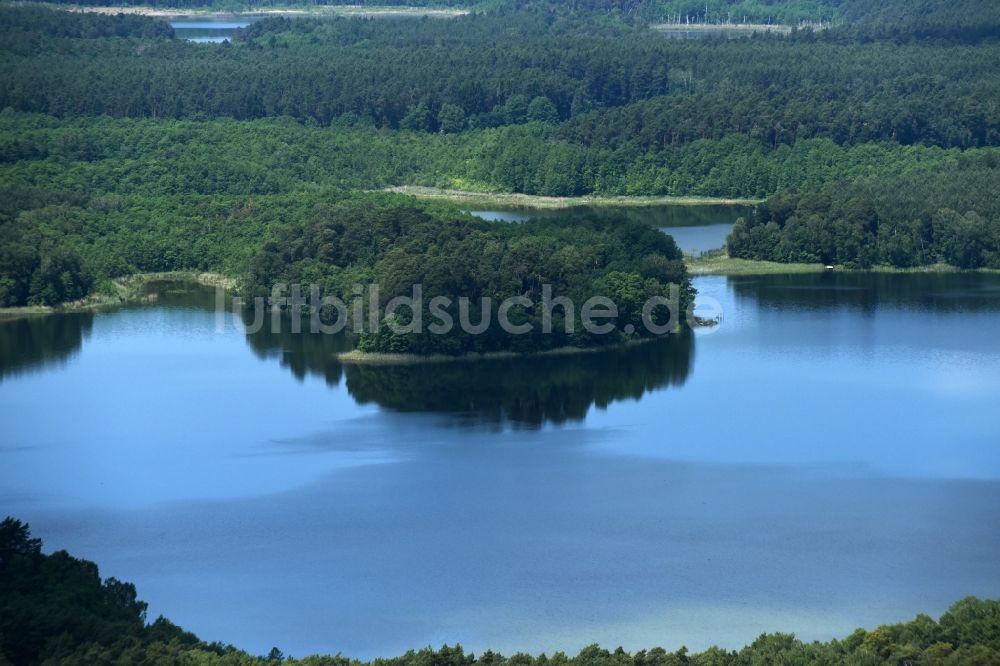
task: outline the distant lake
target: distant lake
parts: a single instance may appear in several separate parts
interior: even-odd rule
[[[174,28],[177,38],[195,42],[208,43],[220,43],[227,40],[231,40],[236,30],[247,26],[258,18],[215,18],[208,17],[204,18],[185,18],[173,19],[168,22]]]
[[[795,632],[804,641],[844,636],[854,628],[939,613],[962,596],[1000,597],[1000,343],[1000,276],[983,274],[830,274],[695,279],[703,307],[722,306],[722,325],[626,351],[570,357],[396,368],[340,366],[333,358],[345,339],[266,330],[250,336],[232,326],[216,333],[212,290],[180,284],[159,285],[157,303],[92,314],[69,314],[0,322],[0,508],[28,522],[47,547],[98,561],[102,574],[135,582],[152,618],[161,613],[199,635],[265,653],[275,644],[287,653],[336,652],[364,658],[457,641],[470,650],[576,651],[594,641],[611,648],[741,646],[763,631]]]
[[[304,14],[294,10],[286,13],[270,11],[265,14],[243,14],[208,16],[194,16],[173,18],[168,21],[174,29],[177,38],[200,43],[220,43],[227,40],[231,40],[236,30],[268,17],[281,16],[295,18],[307,16],[311,18],[335,18],[341,14],[308,13]],[[360,7],[345,6],[340,9],[356,10],[346,12],[342,15],[358,18],[373,19],[419,19],[423,14],[422,10],[395,10],[379,8],[364,12]],[[425,13],[432,17],[448,17],[456,15],[449,12],[431,9]]]
[[[659,33],[670,39],[702,39],[723,38],[730,39],[750,37],[756,34],[788,34],[790,28],[779,25],[714,25],[694,24],[687,26],[680,24],[671,24],[653,28]]]
[[[485,220],[494,221],[523,222],[534,217],[553,217],[614,216],[642,222],[656,227],[673,237],[683,252],[696,256],[708,251],[722,248],[737,218],[752,215],[752,206],[734,205],[706,205],[702,206],[666,205],[642,207],[577,207],[565,209],[546,209],[515,207],[498,207],[488,210],[469,210],[470,214]]]

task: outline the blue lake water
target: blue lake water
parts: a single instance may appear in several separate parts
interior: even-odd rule
[[[628,351],[575,357],[404,368],[343,368],[332,359],[342,339],[267,331],[248,336],[234,327],[216,333],[212,290],[168,285],[156,303],[108,312],[0,322],[0,511],[29,521],[48,549],[63,548],[99,563],[102,573],[135,582],[153,617],[161,613],[201,636],[265,653],[274,644],[288,653],[338,652],[357,657],[397,654],[414,647],[459,642],[473,650],[575,651],[593,641],[614,648],[740,646],[764,631],[794,631],[803,639],[826,639],[865,626],[939,612],[964,595],[1000,597],[1000,275],[823,275],[696,279],[702,311],[721,310],[722,325]]]
[[[179,18],[168,21],[174,29],[176,37],[190,41],[205,43],[220,43],[227,40],[231,40],[236,30],[248,26],[255,18],[248,17],[244,18],[222,18],[205,17],[201,18]]]
[[[733,225],[739,217],[746,217],[752,214],[752,207],[740,205],[661,205],[655,206],[593,208],[584,206],[566,209],[546,209],[519,207],[508,207],[485,210],[469,210],[470,214],[485,220],[520,223],[535,217],[555,217],[618,216],[625,219],[638,220],[656,227],[673,237],[682,251],[688,254],[697,256],[705,252],[722,248]]]

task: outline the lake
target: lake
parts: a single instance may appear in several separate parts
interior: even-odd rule
[[[174,29],[177,38],[200,43],[220,43],[227,40],[231,40],[236,30],[247,26],[260,17],[200,17],[198,18],[180,18],[172,19],[168,22]]]
[[[854,628],[939,613],[962,596],[1000,597],[1000,276],[983,274],[830,274],[696,279],[701,310],[722,309],[721,325],[621,352],[560,358],[399,368],[339,366],[331,356],[346,344],[341,338],[262,331],[249,337],[232,325],[217,334],[210,288],[161,284],[156,303],[91,314],[73,314],[0,322],[0,508],[30,523],[48,550],[63,549],[100,563],[102,573],[135,582],[153,617],[161,613],[200,636],[263,653],[275,644],[288,653],[337,652],[365,658],[454,641],[474,650],[576,651],[594,641],[611,648],[740,646],[764,631],[793,631],[806,640],[844,636]]]
[[[200,43],[220,43],[232,39],[236,30],[268,17],[281,16],[295,18],[305,15],[295,10],[286,13],[276,12],[224,15],[188,16],[170,18],[168,22],[174,29],[177,38]],[[366,8],[346,5],[336,7],[337,12],[304,14],[316,18],[335,18],[339,16],[355,17],[361,19],[417,19],[423,16],[445,18],[453,17],[465,13],[460,10],[444,10],[420,8]]]
[[[493,207],[489,209],[469,210],[470,214],[488,221],[524,222],[532,218],[569,217],[618,217],[642,222],[658,228],[674,237],[679,247],[684,253],[696,256],[708,251],[722,248],[737,218],[750,216],[753,211],[753,206],[737,205],[662,205],[658,206],[614,207],[576,207],[564,209],[545,209],[521,207]]]
[[[776,24],[713,24],[677,22],[673,23],[654,25],[653,29],[669,39],[679,39],[683,40],[723,38],[728,39],[748,38],[757,35],[786,35],[790,33],[792,28],[788,26]],[[819,31],[826,26],[821,24],[802,25]]]

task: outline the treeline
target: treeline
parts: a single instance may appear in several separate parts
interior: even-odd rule
[[[616,13],[626,16],[637,16],[650,20],[675,20],[679,15],[682,21],[712,22],[739,21],[783,23],[793,25],[805,21],[831,21],[838,17],[840,0],[688,0],[421,0],[352,0],[351,4],[362,6],[457,7],[484,10],[519,10],[527,6],[546,7],[557,11],[561,8],[597,13]],[[345,4],[339,0],[119,0],[114,6],[146,6],[172,8],[246,10],[276,7],[306,7]],[[48,0],[55,4],[67,4],[87,6],[107,6],[107,0]]]
[[[122,14],[114,16],[96,13],[57,11],[36,7],[8,6],[3,8],[3,35],[8,41],[4,48],[17,52],[21,52],[41,47],[40,39],[44,37],[89,40],[107,38],[174,38],[174,31],[167,22],[143,16]]]
[[[842,144],[881,140],[962,148],[1000,143],[1000,116],[991,101],[1000,97],[1000,80],[992,75],[1000,63],[1000,44],[960,45],[858,43],[826,31],[787,38],[774,36],[740,40],[670,40],[637,24],[600,19],[588,14],[548,13],[537,10],[467,16],[444,21],[273,19],[257,22],[241,32],[230,46],[210,47],[168,39],[144,40],[141,48],[127,40],[59,38],[45,32],[54,11],[22,8],[16,21],[0,21],[0,106],[64,117],[105,114],[116,117],[190,118],[223,116],[244,119],[283,115],[323,125],[362,120],[378,127],[430,132],[454,132],[530,122],[569,123],[559,131],[568,141],[610,147],[633,141],[642,149],[740,133],[771,145],[824,136]],[[35,22],[22,18],[34,11]]]
[[[840,0],[564,0],[558,2],[542,0],[508,0],[507,4],[515,7],[534,6],[564,6],[575,11],[581,11],[639,17],[650,22],[670,22],[710,24],[733,23],[763,23],[797,25],[803,22],[830,22],[838,17]],[[494,3],[483,3],[489,7]]]
[[[762,22],[796,24],[802,21],[830,21],[837,17],[839,0],[721,0],[633,0],[370,0],[353,0],[350,4],[362,6],[457,7],[484,10],[519,10],[526,6],[549,7],[557,11],[561,8],[598,13],[616,13],[628,16],[639,16],[651,20],[675,19],[679,15],[683,20],[720,22],[724,20]],[[114,6],[147,6],[173,8],[246,10],[275,7],[306,7],[345,4],[339,0],[119,0]],[[67,4],[87,6],[106,6],[108,0],[49,0],[54,4]]]
[[[60,303],[110,289],[109,279],[137,272],[196,270],[243,275],[269,230],[300,225],[339,199],[350,198],[344,188],[375,189],[401,183],[560,195],[589,193],[701,195],[731,197],[764,197],[784,190],[817,191],[827,184],[873,179],[891,192],[946,196],[931,184],[885,180],[938,166],[942,173],[965,174],[959,164],[976,163],[977,178],[941,176],[957,197],[981,197],[996,189],[990,180],[1000,157],[998,149],[957,150],[887,144],[840,146],[825,138],[772,148],[740,135],[644,153],[629,145],[612,149],[584,148],[557,138],[540,123],[452,135],[392,132],[363,127],[316,128],[287,119],[188,121],[119,120],[106,118],[63,121],[49,117],[2,112],[0,116],[0,306]],[[906,199],[878,197],[879,205],[908,221],[912,209]],[[792,255],[739,248],[738,241],[730,247],[746,256],[792,261]],[[987,215],[986,209],[955,204],[953,209]],[[857,263],[853,257],[836,255],[838,263]],[[877,255],[873,261],[895,263],[899,260]],[[936,212],[934,199],[926,199],[925,209]]]
[[[646,149],[739,133],[772,146],[808,138],[827,137],[840,144],[886,141],[960,147],[995,145],[1000,141],[1000,116],[979,95],[996,96],[998,92],[985,92],[998,82],[988,72],[1000,64],[1000,50],[995,46],[960,46],[898,45],[886,42],[860,43],[835,41],[829,37],[811,39],[774,37],[748,40],[720,40],[708,50],[709,40],[676,40],[681,46],[672,48],[672,94],[574,116],[559,128],[559,134],[572,142],[602,146],[616,146],[631,143]],[[919,70],[922,61],[929,67]]]
[[[96,564],[59,551],[45,555],[40,540],[31,537],[28,525],[8,517],[0,523],[0,663],[15,666],[57,666],[135,664],[154,666],[361,666],[477,666],[741,666],[747,664],[807,664],[825,666],[848,663],[879,665],[920,664],[947,666],[978,666],[1000,663],[1000,602],[967,597],[954,605],[936,621],[923,613],[908,623],[881,626],[871,631],[859,629],[840,641],[803,643],[791,634],[763,634],[747,647],[732,651],[714,647],[695,654],[682,647],[674,653],[658,648],[629,653],[620,648],[611,652],[591,644],[573,658],[562,652],[536,656],[522,653],[506,656],[489,650],[477,656],[457,646],[410,651],[401,656],[364,662],[339,655],[286,658],[276,647],[266,656],[256,657],[230,646],[205,642],[162,617],[147,625],[145,603],[138,600],[133,584],[101,578]]]
[[[112,578],[101,580],[95,563],[74,558],[63,550],[47,555],[41,552],[41,540],[31,537],[28,525],[7,517],[0,524],[0,663],[17,666],[38,664],[48,659],[58,663],[72,663],[72,655],[85,644],[110,645],[131,641],[148,643],[166,639],[175,639],[188,646],[196,645],[198,640],[162,618],[146,626],[146,603],[137,599],[135,585]],[[77,663],[84,661],[81,654],[76,654]]]
[[[435,214],[405,199],[364,197],[318,208],[306,220],[279,228],[251,260],[244,288],[247,298],[269,296],[275,283],[294,284],[318,286],[322,295],[337,297],[349,305],[355,300],[354,285],[377,284],[380,311],[396,296],[412,296],[416,284],[422,289],[423,306],[406,305],[394,322],[405,329],[418,317],[422,323],[416,330],[395,331],[386,317],[380,329],[361,332],[357,348],[364,352],[427,354],[487,353],[500,351],[535,352],[567,346],[586,347],[611,345],[633,336],[650,336],[643,320],[643,307],[652,297],[674,298],[675,311],[655,310],[655,323],[680,325],[693,296],[682,255],[672,238],[647,225],[618,219],[534,220],[522,224],[490,223]],[[582,327],[579,308],[593,296],[609,297],[618,309],[614,333],[597,334]],[[501,302],[516,296],[531,302],[513,308],[509,321],[515,326],[531,326],[530,333],[514,334],[498,325]],[[576,307],[553,309],[550,332],[545,331],[542,302],[544,298],[571,298]],[[367,310],[359,322],[351,306],[338,314],[326,310],[331,325],[340,321],[354,331],[372,314]],[[442,296],[450,300],[438,310],[431,310],[431,300]],[[433,327],[446,321],[454,327],[442,333]]]
[[[240,119],[285,115],[326,124],[345,114],[361,115],[379,126],[398,128],[406,116],[424,106],[431,112],[428,130],[437,130],[442,105],[459,106],[466,117],[494,114],[491,123],[525,122],[530,102],[541,97],[556,107],[559,118],[571,115],[575,98],[578,110],[622,104],[667,91],[667,69],[657,49],[664,41],[652,35],[569,14],[549,22],[528,11],[502,16],[471,16],[442,21],[327,19],[270,19],[253,24],[228,48],[209,48],[178,40],[149,41],[137,58],[134,45],[110,40],[77,44],[37,35],[54,12],[35,8],[39,30],[0,21],[0,78],[4,83],[0,106],[63,115],[99,115],[153,117],[227,116]],[[36,33],[26,48],[19,33]]]
[[[712,0],[705,2],[698,0],[654,0],[642,8],[642,14],[652,20],[660,20],[703,23],[764,23],[796,25],[802,22],[831,22],[839,17],[839,0],[795,0],[788,2],[781,0]]]
[[[584,149],[548,136],[543,127],[526,126],[447,135],[396,133],[364,128],[319,128],[279,119],[248,122],[87,119],[67,122],[45,117],[2,113],[0,125],[0,306],[61,303],[109,288],[108,279],[137,272],[202,269],[240,276],[261,244],[265,229],[297,224],[346,194],[343,188],[372,189],[401,183],[483,188],[544,194],[698,194],[735,197],[766,196],[785,189],[815,190],[830,182],[844,182],[978,160],[991,165],[999,158],[997,149],[966,151],[882,144],[842,147],[823,139],[769,149],[744,136],[697,143],[645,154],[625,146],[614,150]],[[951,187],[989,193],[991,183],[952,178]]]
[[[205,270],[244,275],[269,232],[299,224],[349,190],[409,184],[554,195],[604,194],[763,197],[794,189],[805,203],[800,214],[746,222],[730,249],[741,256],[833,262],[851,265],[950,263],[969,267],[994,265],[994,215],[972,200],[991,190],[1000,132],[999,44],[859,43],[834,31],[728,41],[670,41],[622,18],[532,8],[444,21],[272,20],[255,23],[232,46],[206,47],[171,39],[167,24],[144,18],[63,13],[39,8],[0,7],[0,119],[0,305],[55,304],[111,288],[108,279],[136,271]],[[877,201],[885,229],[843,221],[837,201],[861,198],[865,187],[897,192],[912,188],[951,199],[925,199],[920,209],[887,195]],[[948,193],[911,173],[937,167]],[[976,178],[952,177],[963,159],[978,164]],[[937,215],[943,208],[956,212],[962,224]],[[42,109],[53,115],[24,114],[17,109]],[[800,232],[802,219],[812,220],[809,233]]]
[[[465,8],[480,11],[509,12],[531,7],[557,12],[564,10],[640,18],[649,22],[667,22],[723,24],[728,23],[769,23],[795,26],[813,24],[847,26],[863,35],[899,39],[954,39],[963,40],[995,37],[1000,18],[996,4],[986,0],[961,0],[950,2],[938,0],[795,0],[411,0],[356,0],[350,4],[369,7],[392,6]],[[189,9],[213,9],[223,11],[250,11],[263,8],[296,8],[343,4],[340,0],[120,0],[114,5],[123,7],[138,6]],[[108,0],[48,0],[53,4],[66,4],[78,6],[106,6]]]
[[[946,2],[939,0],[883,0],[877,3],[866,0],[843,0],[843,18],[849,28],[843,32],[865,38],[889,39],[905,41],[920,39],[975,41],[1000,37],[1000,4],[987,0],[953,0]]]
[[[1000,163],[995,156],[977,158],[965,157],[954,164],[893,176],[882,175],[849,183],[832,183],[810,192],[789,191],[773,197],[751,219],[738,221],[727,240],[728,253],[733,257],[786,262],[817,262],[863,268],[878,264],[906,267],[945,263],[962,268],[1000,268],[1000,176]]]
[[[118,120],[106,118],[62,119],[0,111],[0,219],[15,217],[19,211],[63,203],[85,206],[100,194],[137,195],[151,197],[191,194],[257,195],[328,188],[372,189],[407,184],[553,195],[691,195],[762,198],[787,188],[814,189],[829,181],[851,180],[876,174],[901,173],[930,164],[956,161],[963,155],[997,155],[998,148],[964,151],[881,142],[842,147],[825,138],[772,147],[748,137],[735,136],[646,150],[631,142],[611,147],[585,147],[562,138],[551,128],[539,123],[450,135],[384,131],[361,125],[322,128],[285,119],[189,121]]]
[[[661,21],[721,24],[746,22],[797,25],[804,23],[845,24],[867,31],[872,29],[884,36],[948,37],[967,38],[969,33],[986,35],[997,26],[998,7],[988,0],[961,0],[949,2],[938,0],[800,0],[613,0],[416,0],[357,0],[351,4],[363,6],[458,7],[492,11],[514,11],[530,6],[558,11],[564,8],[572,11],[635,16],[653,22]],[[143,6],[198,9],[245,10],[274,7],[304,7],[343,4],[338,0],[120,0],[115,6]],[[105,6],[108,0],[50,0],[54,4]]]
[[[648,225],[624,221],[553,220],[522,225],[480,222],[449,207],[419,204],[406,196],[324,192],[248,197],[190,195],[158,198],[98,196],[84,208],[61,203],[21,212],[14,220],[0,223],[0,305],[55,304],[79,298],[94,290],[114,293],[108,279],[133,273],[179,270],[213,271],[243,278],[246,296],[268,295],[276,282],[312,285],[351,304],[353,285],[378,284],[382,307],[394,296],[410,295],[414,284],[421,284],[425,295],[421,335],[395,332],[387,326],[361,334],[358,345],[365,351],[456,354],[471,351],[538,351],[566,345],[601,346],[621,341],[627,323],[643,336],[642,307],[651,296],[674,297],[667,285],[678,284],[676,315],[682,316],[692,296],[681,255],[672,239]],[[571,297],[580,308],[592,295],[608,296],[618,306],[617,332],[593,336],[583,329],[577,308],[571,332],[565,326],[566,311],[556,307],[551,335],[544,334],[541,306],[543,284],[553,285],[553,297]],[[513,325],[532,324],[531,335],[507,335],[497,323],[500,301],[511,296],[528,296],[536,307],[511,311]],[[434,296],[447,296],[453,301],[447,310],[455,325],[449,335],[432,335],[428,325],[440,320],[428,310]],[[458,298],[469,298],[466,320],[474,324],[491,323],[482,335],[469,335],[462,329]],[[657,311],[656,322],[664,324],[669,312]],[[337,323],[328,310],[327,324]],[[481,298],[492,299],[487,310]]]
[[[211,271],[233,276],[243,274],[269,228],[300,219],[329,198],[338,198],[342,193],[327,191],[304,200],[302,196],[240,197],[188,195],[145,197],[96,196],[84,202],[46,204],[18,212],[14,218],[0,222],[0,306],[55,305],[97,292],[115,295],[110,279],[135,273],[183,270]]]

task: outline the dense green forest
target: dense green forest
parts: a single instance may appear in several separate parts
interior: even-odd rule
[[[830,21],[838,17],[841,0],[710,0],[706,2],[702,0],[565,0],[561,3],[573,10],[640,16],[652,20],[713,21],[748,21],[796,23],[802,21]],[[317,7],[348,4],[364,6],[456,7],[475,9],[518,9],[530,4],[547,4],[531,0],[353,0],[349,3],[336,0],[119,0],[115,3],[108,0],[53,0],[54,3],[97,6],[144,6],[195,9],[207,8],[229,10],[250,10],[267,7]]]
[[[693,194],[754,197],[790,188],[806,191],[844,180],[869,179],[877,174],[933,173],[934,166],[953,168],[967,161],[995,164],[1000,152],[995,148],[964,151],[885,143],[843,147],[823,138],[769,149],[745,137],[696,142],[645,156],[624,149],[584,151],[525,126],[466,133],[459,136],[384,132],[369,128],[316,128],[281,119],[253,121],[168,121],[93,119],[62,121],[44,116],[4,113],[0,115],[0,261],[0,305],[51,304],[78,298],[113,278],[137,272],[205,270],[241,277],[271,230],[300,228],[338,200],[356,197],[344,188],[369,189],[404,183],[565,194],[593,191],[610,194]],[[398,196],[363,194],[371,202],[404,199]],[[457,211],[440,209],[435,215],[446,220],[461,217]],[[982,178],[994,178],[995,170],[983,167]],[[978,185],[968,192],[982,194],[992,190]],[[952,178],[951,185],[961,190],[967,182]]]
[[[446,20],[270,19],[254,23],[229,44],[206,46],[177,40],[165,22],[143,17],[69,13],[36,7],[0,6],[0,305],[55,304],[111,289],[109,279],[137,272],[198,269],[249,277],[267,242],[284,242],[339,205],[420,210],[438,223],[514,238],[449,209],[403,204],[391,197],[355,193],[404,184],[548,195],[693,195],[774,199],[734,231],[730,252],[739,257],[910,266],[943,261],[965,267],[996,266],[998,217],[987,193],[995,191],[1000,139],[1000,43],[979,33],[923,34],[922,27],[898,21],[899,3],[845,3],[840,8],[853,23],[829,30],[731,40],[669,40],[627,12],[601,12],[601,3],[501,5],[467,17]],[[996,11],[990,3],[963,3],[949,14],[939,2],[922,15],[924,21],[955,27],[949,17],[989,27]],[[871,26],[895,24],[891,37]],[[342,264],[325,267],[325,275],[348,269]],[[645,257],[633,256],[626,262],[635,270]]]
[[[327,191],[306,197],[290,194],[255,198],[195,195],[155,198],[104,196],[86,206],[50,205],[17,215],[16,224],[6,224],[0,254],[6,273],[0,285],[0,294],[9,303],[57,303],[78,298],[107,278],[138,272],[191,269],[215,271],[242,277],[248,297],[267,295],[274,282],[320,285],[324,295],[335,295],[349,303],[353,284],[379,284],[384,306],[392,296],[410,293],[410,286],[421,283],[428,300],[436,296],[471,299],[470,322],[481,322],[480,298],[492,298],[492,321],[501,300],[519,294],[540,303],[542,285],[552,285],[554,296],[572,297],[580,306],[592,295],[605,295],[618,302],[621,326],[632,323],[641,334],[641,306],[651,295],[670,297],[669,283],[681,286],[679,308],[686,309],[691,295],[682,258],[672,239],[643,223],[545,220],[519,225],[480,222],[451,208],[418,204],[408,197]],[[617,336],[566,335],[558,309],[552,335],[542,336],[538,309],[514,323],[533,323],[536,336],[506,336],[499,328],[479,336],[394,335],[387,330],[361,337],[361,348],[368,351],[461,353],[466,351],[541,350],[566,345],[588,346],[619,341]]]
[[[601,336],[587,332],[562,308],[554,312],[551,333],[544,332],[541,305],[546,284],[554,297],[569,297],[579,307],[595,294],[608,297],[618,305],[618,327],[632,326],[637,336],[650,335],[642,321],[643,305],[652,297],[670,298],[669,284],[679,286],[674,324],[679,325],[692,296],[682,256],[673,240],[649,225],[621,220],[535,220],[522,224],[492,223],[437,217],[409,202],[394,200],[379,207],[369,198],[317,209],[302,223],[285,225],[252,259],[245,288],[249,297],[268,295],[275,283],[319,284],[322,293],[350,301],[354,284],[378,284],[383,307],[396,295],[409,295],[414,284],[422,287],[425,299],[420,315],[427,329],[399,334],[384,323],[378,331],[367,330],[360,335],[360,351],[416,354],[512,351],[541,351],[566,346],[587,347],[622,342],[622,332]],[[509,320],[516,326],[531,325],[529,334],[513,335],[494,325],[477,334],[469,333],[483,322],[498,321],[500,302],[511,297],[525,298],[535,305],[513,309]],[[465,320],[473,325],[436,335],[430,323],[462,320],[459,298],[469,299]],[[437,316],[430,309],[430,298],[445,297],[452,301]],[[411,306],[400,314],[400,327],[410,323],[417,314]],[[670,316],[660,311],[656,323],[662,326]]]
[[[641,151],[740,133],[772,146],[807,138],[828,137],[842,145],[880,140],[964,148],[997,144],[1000,139],[1000,115],[992,101],[1000,97],[1000,82],[993,74],[1000,62],[998,44],[863,42],[842,37],[836,31],[736,40],[669,40],[639,24],[600,20],[577,14],[548,14],[534,8],[517,13],[475,15],[448,20],[266,19],[241,30],[230,47],[214,48],[167,38],[147,39],[156,28],[137,24],[138,18],[100,17],[108,23],[127,21],[132,37],[89,39],[65,15],[53,10],[5,8],[0,31],[0,107],[65,117],[106,114],[115,117],[186,118],[227,116],[237,119],[284,116],[321,124],[362,122],[395,129],[444,133],[534,121],[545,125],[572,120],[554,134],[585,146],[614,146],[632,142]],[[127,27],[108,27],[105,31],[120,34]]]
[[[814,191],[788,191],[770,198],[752,218],[738,220],[726,242],[732,257],[786,262],[818,262],[863,268],[878,264],[905,267],[944,263],[963,268],[1000,268],[1000,163],[993,154],[980,159],[966,156],[956,163],[899,175],[883,174],[845,184],[832,182]]]
[[[561,652],[536,656],[520,653],[507,657],[489,650],[476,656],[457,646],[411,651],[399,657],[363,662],[339,655],[285,658],[276,647],[268,656],[255,657],[230,646],[205,642],[161,616],[147,624],[146,604],[138,599],[134,585],[111,578],[101,579],[97,564],[72,557],[65,550],[44,554],[41,541],[31,536],[28,525],[8,517],[0,523],[0,665],[33,666],[144,664],[151,666],[261,666],[285,663],[291,666],[613,666],[741,666],[751,664],[827,665],[844,664],[886,665],[919,664],[950,666],[987,666],[1000,663],[1000,602],[969,597],[956,603],[936,621],[923,613],[908,623],[881,626],[869,632],[860,628],[842,640],[805,643],[788,634],[763,634],[747,647],[734,651],[714,647],[695,654],[683,647],[672,653],[658,647],[629,654],[620,648],[612,652],[591,644],[573,658]]]
[[[841,146],[828,139],[813,139],[771,147],[749,137],[735,135],[647,152],[631,144],[614,147],[586,147],[554,136],[537,123],[450,135],[387,131],[358,126],[314,127],[283,118],[236,122],[228,119],[193,121],[114,120],[106,118],[64,119],[0,111],[0,187],[6,188],[0,214],[11,216],[19,210],[55,203],[83,203],[100,194],[155,196],[189,194],[257,195],[331,188],[376,189],[403,183],[490,191],[567,196],[594,193],[608,195],[693,195],[757,199],[787,188],[813,189],[831,181],[853,180],[886,173],[900,173],[937,164],[955,163],[962,157],[1000,154],[996,147],[963,151],[881,141]]]
[[[956,39],[967,40],[996,39],[1000,32],[1000,5],[990,0],[953,0],[947,3],[936,0],[887,0],[876,2],[869,0],[843,0],[843,18],[851,28],[848,33],[852,32],[865,38],[890,38],[898,40],[929,39]]]
[[[567,0],[557,3],[535,0],[353,0],[348,4],[364,6],[458,7],[480,11],[489,10],[515,11],[526,6],[550,6],[556,3],[570,10],[634,17],[653,22],[704,23],[778,23],[790,25],[809,24],[846,24],[883,35],[968,36],[969,30],[985,37],[1000,25],[1000,10],[990,0],[955,0],[945,3],[935,0],[798,0]],[[53,4],[108,6],[145,6],[173,8],[245,11],[263,8],[297,7],[302,8],[347,4],[338,0],[117,0],[52,0]]]

